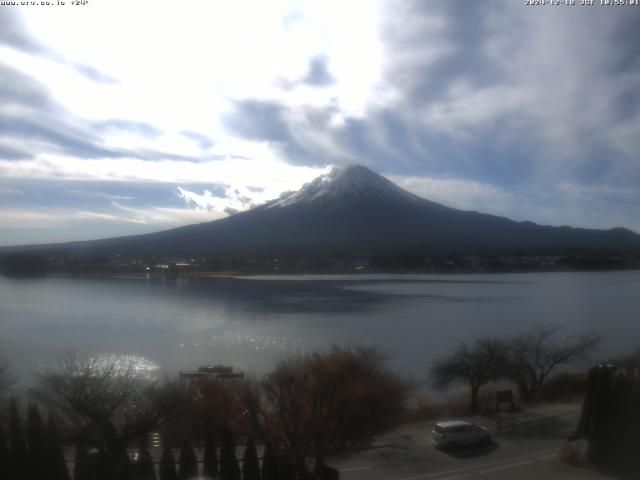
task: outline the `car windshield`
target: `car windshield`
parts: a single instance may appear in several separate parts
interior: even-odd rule
[[[456,433],[454,434],[466,432],[468,429],[468,427],[464,425],[460,426],[456,426],[448,428],[447,431],[450,433]]]

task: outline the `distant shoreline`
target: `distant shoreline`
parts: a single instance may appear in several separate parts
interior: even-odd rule
[[[354,281],[373,281],[384,280],[391,281],[396,279],[405,281],[410,280],[421,281],[421,278],[413,278],[409,277],[444,276],[450,277],[470,275],[520,275],[562,273],[589,273],[640,272],[640,268],[618,268],[614,269],[574,270],[567,269],[563,270],[483,271],[427,272],[394,272],[390,271],[348,272],[244,272],[222,271],[182,272],[178,274],[166,274],[157,272],[147,273],[90,272],[44,272],[35,274],[13,275],[4,274],[4,278],[13,279],[44,278],[49,277],[80,278],[140,279],[163,280],[198,279],[263,280],[297,281],[301,280],[312,281],[328,281],[344,279]]]

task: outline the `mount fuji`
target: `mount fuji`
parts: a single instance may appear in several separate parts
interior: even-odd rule
[[[377,254],[460,255],[484,255],[505,254],[528,255],[556,255],[582,253],[640,253],[640,235],[623,228],[605,230],[544,226],[529,222],[518,222],[502,217],[450,208],[407,192],[382,176],[359,164],[337,168],[305,185],[299,191],[286,193],[274,200],[223,219],[144,235],[34,247],[30,251],[45,251],[78,256],[108,255],[227,258],[232,257],[305,257],[335,255],[364,256]]]

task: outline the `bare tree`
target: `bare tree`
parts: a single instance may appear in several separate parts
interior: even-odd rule
[[[89,430],[98,436],[106,453],[113,458],[121,458],[130,442],[158,427],[178,404],[179,389],[174,389],[170,383],[160,383],[148,378],[144,378],[138,373],[132,360],[124,360],[68,354],[56,360],[49,370],[39,375],[39,384],[33,391],[34,397],[45,404],[61,413],[71,422],[81,429]]]
[[[246,425],[242,403],[242,398],[244,391],[245,379],[224,379],[211,377],[188,381],[183,380],[180,385],[179,395],[175,395],[180,404],[180,408],[175,409],[171,417],[162,427],[161,432],[165,441],[179,445],[185,438],[194,441],[205,441],[210,434],[220,431],[224,425],[228,425],[235,432],[241,435],[246,433],[243,429]]]
[[[436,361],[431,370],[431,378],[437,388],[446,388],[452,384],[460,382],[467,383],[471,391],[470,411],[474,413],[479,411],[478,395],[481,387],[489,382],[500,379],[507,374],[508,358],[508,345],[504,341],[497,339],[483,339],[475,341],[471,346],[463,343],[450,355]]]
[[[593,352],[601,341],[601,337],[593,332],[577,336],[566,336],[559,339],[558,334],[561,329],[557,326],[546,324],[532,329],[510,340],[510,354],[509,377],[516,383],[521,397],[525,400],[534,400],[548,376],[556,367],[586,360]]]
[[[251,427],[280,457],[285,462],[292,466],[300,473],[307,473],[307,459],[315,459],[316,467],[324,465],[325,458],[361,449],[370,443],[374,436],[396,425],[404,409],[407,391],[406,385],[380,365],[380,357],[364,350],[335,348],[326,353],[318,353],[284,361],[262,381],[248,385],[244,398],[248,420]]]

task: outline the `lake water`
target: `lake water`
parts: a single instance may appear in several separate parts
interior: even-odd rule
[[[414,275],[294,276],[167,280],[147,278],[84,278],[50,277],[35,279],[11,279],[0,277],[0,357],[10,362],[13,371],[27,384],[32,372],[65,350],[112,354],[134,354],[156,363],[167,372],[194,368],[201,364],[228,363],[246,371],[264,373],[289,354],[316,350],[333,345],[380,344],[392,353],[392,369],[419,382],[425,379],[432,360],[451,351],[459,342],[490,335],[511,335],[546,321],[561,325],[569,335],[595,329],[605,335],[599,357],[630,352],[640,347],[640,272],[605,272],[601,273],[556,273],[481,275]]]

